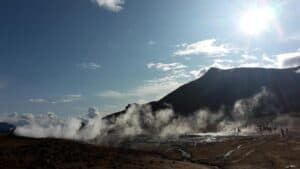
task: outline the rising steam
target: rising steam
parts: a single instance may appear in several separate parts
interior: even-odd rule
[[[80,140],[89,141],[94,141],[101,143],[132,138],[136,136],[143,135],[162,138],[175,137],[179,136],[183,134],[198,133],[212,132],[220,134],[233,134],[238,127],[245,134],[250,134],[256,132],[257,128],[256,124],[252,122],[257,113],[261,115],[277,115],[271,120],[276,125],[283,126],[288,124],[292,126],[290,115],[278,115],[279,107],[274,107],[272,103],[276,100],[274,95],[264,87],[263,90],[252,97],[236,101],[230,115],[233,118],[229,119],[227,114],[221,110],[217,112],[211,112],[210,110],[204,109],[195,112],[192,116],[182,117],[175,114],[172,109],[165,109],[153,112],[151,106],[147,105],[132,104],[127,108],[125,113],[116,118],[113,122],[103,119],[95,109],[90,108],[85,119],[79,118],[60,119],[53,113],[49,113],[45,115],[34,116],[33,114],[28,114],[24,115],[14,114],[6,116],[0,118],[0,121],[4,121],[17,125],[15,132],[16,135],[40,138],[48,137]]]

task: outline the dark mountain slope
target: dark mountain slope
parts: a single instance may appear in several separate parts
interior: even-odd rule
[[[287,112],[300,111],[300,74],[295,73],[298,68],[284,69],[275,69],[253,68],[240,68],[224,70],[213,68],[211,68],[204,76],[196,80],[186,84],[177,89],[158,101],[160,103],[166,103],[171,104],[176,112],[187,115],[201,108],[208,108],[214,111],[219,110],[223,106],[227,107],[227,109],[231,109],[235,102],[241,99],[248,98],[260,92],[264,87],[271,91],[276,97],[278,104],[281,104],[282,110],[280,111]]]
[[[235,102],[241,99],[248,98],[260,92],[264,88],[268,89],[275,96],[277,104],[279,104],[283,112],[291,112],[296,111],[300,112],[300,74],[296,72],[299,68],[281,69],[247,68],[240,68],[224,70],[213,68],[211,68],[204,76],[196,80],[186,84],[177,89],[161,99],[157,103],[167,103],[172,105],[175,112],[185,115],[187,115],[201,108],[208,108],[214,111],[218,110],[223,106],[229,110],[231,110]]]
[[[222,107],[225,112],[232,111],[234,104],[239,100],[249,98],[262,91],[263,88],[267,89],[272,94],[273,98],[272,104],[278,108],[278,113],[283,113],[300,112],[300,74],[296,72],[300,67],[295,68],[283,69],[248,68],[237,68],[224,70],[215,68],[211,68],[205,75],[200,78],[186,84],[173,91],[158,101],[147,103],[152,106],[154,111],[168,107],[170,104],[178,115],[188,116],[200,109],[207,108],[213,111],[220,110]],[[115,117],[125,112],[125,110],[108,116],[106,118]]]

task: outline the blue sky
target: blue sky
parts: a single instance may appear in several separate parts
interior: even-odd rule
[[[273,67],[280,68],[296,66],[300,64],[300,52],[299,47],[300,37],[299,22],[300,14],[298,10],[300,1],[294,0],[278,0],[274,1],[260,0],[248,1],[236,0],[228,1],[214,0],[210,1],[202,0],[79,0],[25,0],[2,0],[0,6],[0,113],[39,113],[54,112],[62,116],[73,116],[82,114],[87,111],[88,107],[97,107],[99,111],[108,113],[120,110],[130,103],[136,102],[143,103],[158,99],[183,84],[199,77],[210,67],[217,67],[225,69],[236,67]],[[241,22],[246,22],[255,31],[259,25],[255,19],[254,23],[244,18],[248,11],[254,11],[258,8],[263,9],[272,8],[272,19],[264,21],[265,28],[256,34],[250,34],[241,29]]]

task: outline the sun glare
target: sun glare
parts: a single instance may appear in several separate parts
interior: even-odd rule
[[[249,35],[258,35],[268,30],[271,26],[273,19],[274,21],[275,15],[274,10],[271,8],[256,8],[258,9],[253,9],[246,12],[242,17],[240,21],[240,26],[243,32]]]

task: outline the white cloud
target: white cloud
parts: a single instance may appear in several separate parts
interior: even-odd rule
[[[242,58],[246,60],[257,60],[257,57],[253,55],[244,54],[240,56],[242,57]]]
[[[161,78],[149,80],[144,83],[130,89],[124,92],[120,92],[112,90],[108,90],[101,93],[97,96],[115,99],[124,99],[129,100],[127,99],[133,100],[140,103],[145,103],[152,100],[156,100],[162,97],[168,93],[182,85],[183,83],[178,82],[177,80],[172,77],[165,77]]]
[[[49,102],[45,99],[41,98],[32,98],[28,100],[29,102],[36,103],[45,103]]]
[[[187,68],[187,66],[180,63],[174,62],[176,63],[148,63],[147,66],[149,69],[154,68],[158,70],[167,71],[182,69]]]
[[[235,62],[233,60],[225,59],[214,59],[212,64],[205,66],[201,66],[200,68],[193,70],[189,71],[189,75],[190,74],[195,78],[199,78],[203,76],[209,69],[213,67],[213,68],[226,69],[230,69],[234,67],[232,64]]]
[[[82,63],[78,65],[80,68],[90,70],[95,70],[101,68],[101,65],[98,64],[93,62],[90,62],[86,63]]]
[[[234,63],[236,64],[232,67],[255,67],[272,68],[278,68],[277,63],[277,59],[275,57],[271,57],[264,53],[259,57],[252,55],[248,55],[247,53],[243,55],[241,55],[241,58],[243,59],[237,60]]]
[[[300,50],[295,51],[297,52],[284,53],[277,55],[276,54],[277,59],[277,63],[279,67],[283,68],[288,67],[295,67],[300,65]]]
[[[193,70],[189,72],[192,76],[193,75],[194,78],[198,78],[203,76],[207,71],[207,68],[201,68],[197,70]]]
[[[165,74],[161,77],[148,80],[144,81],[145,82],[141,84],[134,87],[123,92],[119,92],[114,90],[108,90],[101,93],[97,96],[119,99],[120,98],[134,100],[135,102],[144,103],[148,101],[156,100],[159,99],[165,95],[173,90],[174,90],[184,83],[187,79],[191,77],[189,73],[185,70],[186,66],[182,64],[178,63],[168,63],[170,64],[162,63],[150,63],[146,65],[150,69],[152,68],[163,71]]]
[[[185,43],[180,44],[176,45],[177,48],[185,47],[189,44]]]
[[[265,54],[263,54],[262,59],[263,61],[268,62],[273,64],[276,63],[276,59],[274,59],[270,57]]]
[[[128,92],[129,95],[132,96],[140,98],[145,98],[145,100],[155,100],[159,99],[170,92],[174,90],[182,85],[186,82],[192,79],[193,72],[191,73],[187,71],[187,66],[183,64],[177,62],[171,63],[162,63],[158,62],[160,63],[150,63],[146,65],[150,69],[154,69],[162,71],[165,73],[163,76],[145,81],[145,83],[136,87]]]
[[[124,94],[114,90],[109,90],[101,92],[98,96],[108,98],[115,98],[113,99],[123,98],[124,96]]]
[[[300,51],[299,49],[294,52],[290,52],[278,54],[277,55],[269,56],[265,54],[262,54],[261,60],[255,60],[255,62],[244,62],[238,66],[243,67],[256,67],[275,68],[284,68],[300,66]]]
[[[101,7],[105,8],[106,9],[114,12],[118,12],[122,10],[123,8],[124,2],[125,4],[124,0],[92,0],[95,2]]]
[[[57,98],[51,98],[53,99],[47,98],[49,99],[41,98],[30,98],[28,101],[32,103],[48,103],[52,104],[63,103],[69,103],[78,101],[82,99],[82,96],[79,94],[70,94],[68,95],[64,95]]]
[[[229,53],[230,53],[231,49],[226,46],[227,45],[221,44],[216,44],[216,39],[208,39],[206,40],[200,41],[190,44],[185,45],[183,49],[174,52],[175,57],[176,56],[180,56],[195,55],[207,55],[216,57],[221,56],[223,56]]]
[[[129,92],[128,94],[135,97],[142,98],[149,100],[156,100],[162,97],[168,93],[174,90],[183,84],[179,82],[174,79],[172,80],[162,82],[158,82],[161,80],[156,80],[151,83],[141,84],[143,85],[138,86]]]
[[[213,64],[202,66],[197,69],[189,71],[189,74],[193,75],[194,78],[198,78],[202,76],[211,68],[225,69],[229,69],[241,67],[264,67],[268,68],[273,67],[275,66],[271,64],[267,64],[260,62],[245,62],[248,61],[244,59],[242,60],[238,60],[220,59],[214,59],[212,63]]]
[[[255,63],[244,63],[239,65],[239,67],[250,67],[248,68],[254,67],[252,68],[257,67],[261,67],[263,66],[259,63],[253,62]]]
[[[81,100],[82,96],[79,94],[71,94],[63,96],[60,102],[64,103],[68,103],[75,102]]]
[[[229,69],[233,68],[233,61],[231,60],[225,60],[219,59],[215,59],[212,64],[207,67],[212,67],[222,69]]]

